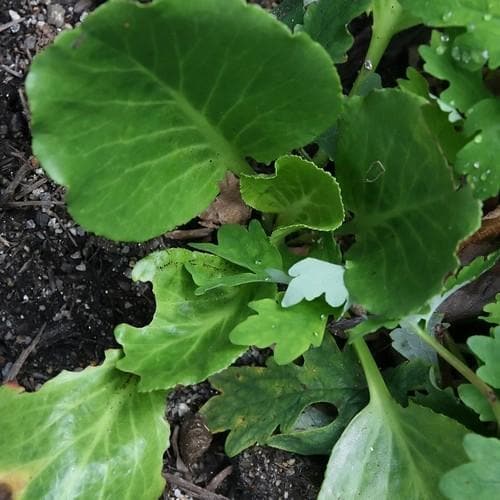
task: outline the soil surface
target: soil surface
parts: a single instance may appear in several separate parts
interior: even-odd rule
[[[28,390],[35,390],[62,370],[76,370],[102,362],[104,350],[116,346],[112,328],[123,322],[138,326],[148,324],[156,307],[149,285],[131,282],[130,275],[135,262],[154,250],[176,246],[180,243],[163,236],[142,244],[119,244],[88,234],[72,220],[65,207],[63,190],[46,177],[31,152],[29,128],[29,113],[23,88],[24,78],[34,55],[53,40],[59,31],[76,26],[99,2],[92,0],[0,0],[0,383],[14,379]],[[204,436],[203,424],[194,416],[198,409],[214,392],[207,382],[177,390],[170,396],[167,413],[173,431],[172,446],[165,455],[165,473],[169,483],[164,498],[307,499],[316,498],[326,462],[324,457],[303,457],[264,447],[253,447],[230,461],[223,453],[223,436]],[[385,85],[394,84],[415,57],[416,47],[428,37],[427,30],[417,29],[401,34],[391,45],[382,64],[382,75]],[[348,88],[362,63],[370,33],[367,20],[361,19],[353,23],[352,30],[357,37],[348,63],[340,66],[343,84]],[[266,353],[252,349],[239,363],[263,364]],[[190,461],[189,450],[201,447],[208,451]],[[486,299],[482,298],[468,317],[477,312]],[[272,1],[257,1],[269,9]],[[462,311],[465,298],[455,307]],[[498,284],[489,285],[489,296]]]

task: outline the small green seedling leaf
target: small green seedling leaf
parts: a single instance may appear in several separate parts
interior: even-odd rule
[[[474,40],[474,48],[483,62],[489,61],[489,68],[494,69],[500,65],[500,47],[498,43],[500,36],[500,4],[496,1],[446,0],[398,0],[404,9],[420,19],[429,26],[438,27],[465,27],[467,31],[465,41],[459,40],[455,47],[463,50],[455,51],[456,59],[467,64],[471,58],[476,57],[468,49],[469,40],[472,36]]]
[[[284,308],[293,306],[304,300],[311,301],[319,297],[324,294],[326,303],[335,308],[344,304],[347,300],[349,295],[344,283],[344,267],[314,258],[305,258],[292,266],[288,272],[292,279],[289,284],[282,301],[282,305]]]
[[[372,402],[353,419],[333,448],[327,468],[324,481],[318,499],[322,500],[358,498],[388,500],[400,498],[412,500],[445,498],[438,494],[438,483],[443,473],[462,463],[465,457],[461,441],[468,430],[453,420],[410,402],[406,409],[391,400],[384,400],[384,405]],[[439,445],[446,442],[446,446]]]
[[[255,443],[268,443],[282,447],[272,434],[278,429],[290,439],[287,446],[281,443],[285,449],[299,449],[303,452],[318,454],[329,453],[333,444],[352,417],[367,401],[366,386],[360,365],[351,349],[340,352],[331,336],[326,336],[322,346],[305,352],[303,367],[293,364],[278,366],[270,357],[267,367],[232,367],[210,378],[210,382],[221,394],[209,400],[202,409],[212,432],[230,431],[225,444],[226,454],[233,456]],[[317,402],[331,403],[337,408],[338,416],[327,428],[315,428],[309,431],[327,439],[316,439],[308,443],[303,438],[302,432],[308,437],[307,431],[298,431],[295,424],[306,408]]]
[[[119,369],[139,375],[141,379],[139,385],[140,391],[147,391],[196,383],[228,366],[245,351],[244,347],[236,346],[229,341],[229,332],[251,312],[246,305],[250,301],[274,294],[272,285],[245,285],[208,291],[203,296],[195,295],[196,286],[184,264],[215,267],[226,264],[217,257],[206,254],[193,255],[190,251],[182,249],[171,249],[153,253],[136,264],[132,275],[133,279],[152,282],[157,305],[157,309],[151,323],[141,328],[123,324],[116,327],[115,336],[124,349],[125,356],[118,364]]]
[[[495,438],[489,438],[474,434],[467,434],[464,439],[463,444],[470,461],[455,468],[445,474],[440,482],[440,489],[449,500],[469,500],[473,498],[484,500],[497,500],[500,489],[500,440]]]
[[[472,384],[461,384],[457,390],[460,398],[464,403],[466,405],[473,410],[479,415],[479,419],[483,422],[495,422],[496,418],[492,408],[482,393]]]
[[[464,128],[466,134],[473,139],[457,154],[456,169],[458,173],[468,175],[468,180],[477,198],[484,199],[497,195],[500,190],[500,98],[490,98],[477,103],[468,112]]]
[[[362,0],[358,1],[346,0],[318,0],[310,5],[307,9],[304,18],[304,24],[303,28],[311,37],[322,45],[327,51],[335,64],[345,62],[347,59],[346,53],[352,44],[353,38],[347,28],[347,26],[352,20],[368,10],[373,0]]]
[[[322,301],[304,302],[285,309],[275,299],[263,299],[249,303],[249,307],[254,310],[257,314],[249,316],[246,320],[237,325],[230,335],[230,341],[238,345],[254,345],[261,348],[268,347],[274,344],[274,361],[279,365],[289,364],[308,350],[311,346],[318,347],[322,342],[328,316],[328,308]]]
[[[157,0],[147,3],[117,0],[105,4],[87,17],[81,26],[61,34],[56,41],[34,60],[27,81],[27,89],[32,115],[33,149],[47,172],[56,182],[67,186],[69,210],[75,219],[89,230],[113,239],[140,241],[159,235],[189,220],[203,211],[216,196],[219,182],[228,170],[236,172],[250,171],[246,157],[266,162],[310,142],[335,122],[341,106],[341,88],[338,76],[326,51],[303,33],[294,34],[262,9],[238,0]]]
[[[218,241],[218,245],[207,243],[190,244],[193,248],[206,251],[218,256],[232,263],[247,269],[256,274],[265,273],[267,269],[280,269],[282,265],[281,255],[277,248],[272,244],[260,224],[257,220],[252,220],[247,228],[234,224],[225,225],[220,228],[217,235]]]
[[[19,393],[8,386],[0,387],[0,498],[5,499],[34,500],[54,498],[93,500],[100,498],[108,498],[157,500],[162,493],[165,483],[162,477],[163,455],[168,445],[169,429],[164,417],[166,393],[161,391],[150,394],[137,393],[138,378],[117,370],[115,366],[121,355],[120,350],[106,352],[106,359],[101,366],[88,368],[81,372],[63,372],[45,384],[39,391],[32,393]]]
[[[440,79],[449,81],[449,87],[441,93],[439,97],[441,101],[465,113],[476,103],[491,96],[484,85],[481,70],[473,71],[464,71],[451,56],[452,46],[449,35],[434,31],[432,35],[430,46],[421,46],[419,51],[425,61],[424,68],[427,72]]]
[[[329,173],[321,169],[311,162],[296,156],[284,156],[277,160],[275,166],[277,172],[273,175],[260,175],[256,176],[242,175],[241,180],[241,193],[245,202],[252,207],[263,212],[277,214],[276,227],[273,236],[282,236],[301,228],[306,228],[324,231],[332,231],[341,225],[344,218],[344,212],[338,183]]]
[[[345,207],[354,213],[354,220],[342,230],[356,234],[356,241],[345,255],[347,260],[345,279],[352,301],[361,304],[372,313],[392,318],[401,317],[419,308],[441,289],[444,276],[456,267],[457,260],[454,254],[458,243],[480,226],[479,205],[468,188],[456,190],[447,162],[430,129],[421,108],[426,102],[402,90],[373,91],[364,98],[352,98],[339,123],[340,130],[337,154],[337,178],[341,186]],[[381,114],[387,118],[380,123]]]
[[[482,335],[472,336],[468,338],[467,343],[471,350],[483,363],[476,371],[477,375],[491,387],[500,391],[500,365],[498,361],[500,358],[500,294],[497,294],[495,302],[486,306],[484,310],[490,314],[485,320],[492,323],[496,326],[491,329],[491,336]],[[482,421],[495,421],[497,418],[491,406],[484,396],[472,384],[462,384],[458,390],[459,394],[463,402],[479,414]]]

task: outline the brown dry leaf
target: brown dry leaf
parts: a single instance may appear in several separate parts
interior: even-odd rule
[[[239,180],[233,173],[227,173],[225,179],[219,183],[220,193],[214,201],[199,217],[199,225],[209,228],[217,228],[224,224],[239,224],[243,225],[247,223],[251,216],[251,208],[245,204],[241,197],[239,184]]]

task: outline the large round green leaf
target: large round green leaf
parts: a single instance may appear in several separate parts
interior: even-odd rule
[[[88,368],[80,373],[63,372],[36,392],[20,394],[8,386],[0,388],[0,499],[5,500],[77,499],[86,500],[107,499],[156,500],[161,494],[165,484],[161,474],[163,466],[163,454],[168,445],[168,427],[164,418],[165,406],[165,392],[142,394],[137,392],[137,378],[116,369],[115,364],[122,354],[116,350],[107,352],[106,360],[101,366]]]
[[[395,90],[373,91],[364,99],[353,99],[339,123],[339,137],[337,159],[337,176],[346,208],[354,212],[354,221],[344,231],[356,234],[356,241],[347,253],[346,285],[353,300],[359,302],[371,312],[392,318],[398,318],[419,308],[434,295],[440,292],[444,277],[457,266],[455,251],[459,242],[473,232],[480,225],[480,209],[469,188],[456,189],[451,172],[441,148],[422,111],[422,99],[405,92]]]
[[[99,8],[77,29],[61,34],[53,45],[34,60],[27,82],[27,90],[32,112],[33,148],[47,172],[55,181],[68,187],[69,210],[77,221],[92,231],[115,239],[145,240],[187,221],[204,209],[217,194],[217,183],[227,171],[249,171],[245,156],[267,162],[292,149],[308,143],[334,122],[339,111],[341,91],[338,76],[326,52],[305,34],[292,35],[286,27],[258,7],[247,5],[240,0],[158,0],[145,4],[122,0],[115,0]]]

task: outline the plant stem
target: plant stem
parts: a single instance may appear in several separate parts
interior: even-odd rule
[[[359,358],[366,377],[370,394],[370,399],[372,402],[385,403],[388,399],[392,400],[389,392],[380,372],[370,351],[364,339],[363,338],[359,338],[353,341],[353,345]]]
[[[375,71],[383,55],[393,36],[400,31],[418,23],[416,20],[408,16],[403,10],[400,4],[395,0],[374,0],[373,9],[373,18],[372,35],[364,64],[357,76],[349,95],[356,95],[360,85],[368,75]]]
[[[491,406],[496,419],[500,426],[500,402],[494,390],[479,377],[468,366],[455,356],[432,336],[417,325],[413,325],[413,330],[424,342],[430,346],[445,360],[463,376],[468,381],[478,389],[488,401]]]

